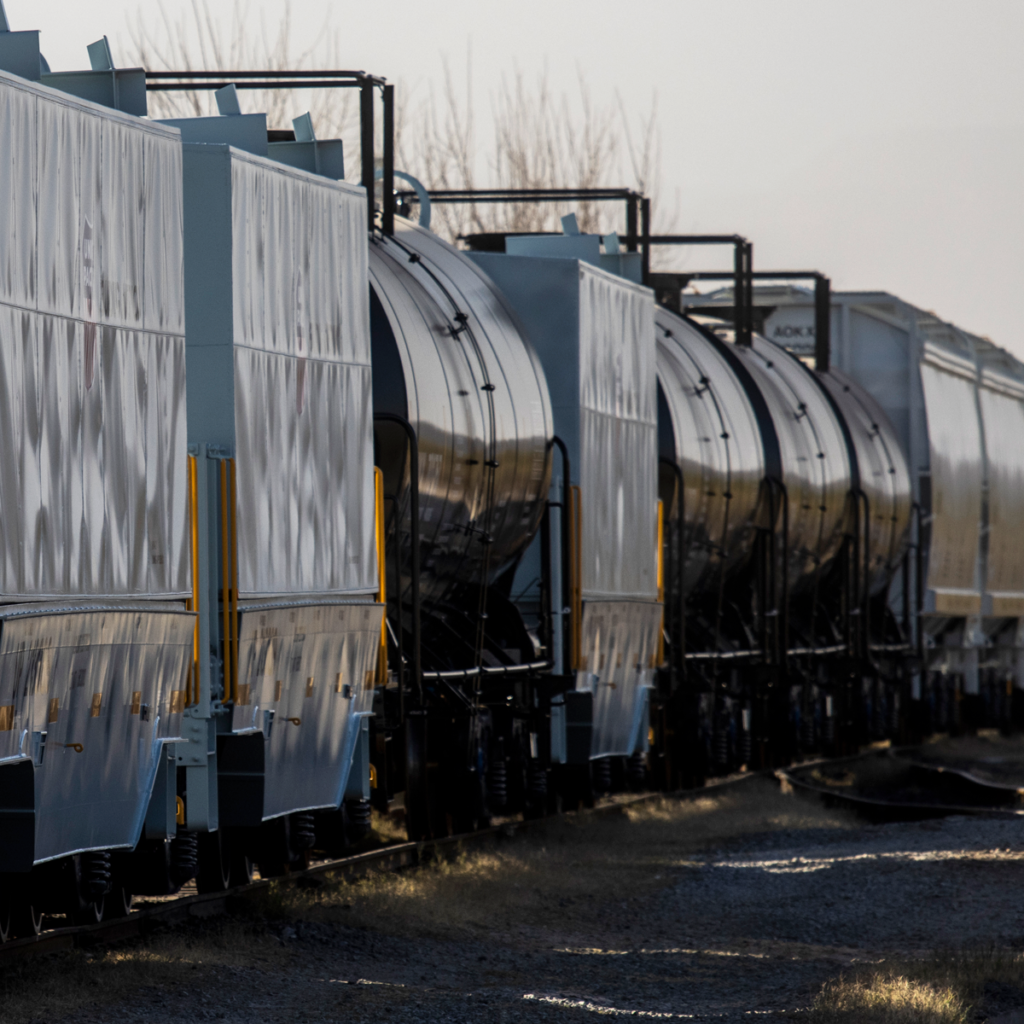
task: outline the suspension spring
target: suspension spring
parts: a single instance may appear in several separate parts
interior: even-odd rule
[[[312,812],[300,812],[290,815],[290,844],[295,852],[310,849],[315,845],[315,833],[314,816]]]
[[[82,890],[90,897],[99,898],[110,891],[112,882],[111,855],[110,851],[90,851],[80,855],[80,866]]]

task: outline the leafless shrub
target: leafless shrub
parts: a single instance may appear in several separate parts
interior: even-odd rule
[[[494,144],[482,174],[476,135],[476,112],[471,57],[467,56],[464,91],[457,87],[449,62],[443,61],[443,87],[438,95],[432,88],[425,99],[405,115],[405,132],[398,155],[403,168],[418,176],[429,189],[472,189],[482,186],[507,189],[627,187],[646,193],[660,185],[660,135],[655,98],[648,113],[633,121],[618,94],[613,103],[602,105],[596,100],[582,72],[577,77],[577,92],[556,94],[546,72],[532,82],[519,69],[504,78],[491,100]],[[507,204],[437,206],[431,226],[451,241],[471,231],[558,231],[560,216],[575,211],[582,231],[603,233],[623,226],[619,206],[597,202],[540,203],[526,201]],[[670,230],[674,217],[655,211],[659,230]]]

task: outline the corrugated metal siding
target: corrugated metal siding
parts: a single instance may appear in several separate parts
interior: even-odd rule
[[[275,713],[265,751],[266,783],[263,817],[268,818],[298,809],[337,806],[351,762],[352,715],[371,712],[374,697],[373,678],[381,636],[382,604],[346,604],[271,607],[256,605],[243,611],[240,628],[240,678],[250,687],[243,703],[234,705],[232,723],[233,729],[264,728],[265,712]]]
[[[979,393],[987,460],[988,502],[988,534],[986,580],[985,588],[991,600],[991,614],[1024,614],[1024,529],[1024,451],[1020,445],[1024,432],[1024,387],[1021,382],[991,369],[982,372]]]
[[[5,613],[0,631],[0,705],[14,708],[8,728],[0,732],[0,757],[13,758],[25,753],[35,757],[36,817],[36,862],[82,850],[135,846],[152,789],[163,741],[179,734],[182,704],[173,698],[184,689],[191,659],[194,616],[161,608],[153,611],[137,605],[78,612],[42,608],[28,613]],[[45,754],[32,744],[45,736]]]
[[[203,298],[209,306],[232,304],[233,357],[222,394],[234,393],[234,439],[238,493],[239,590],[242,597],[312,593],[370,593],[377,587],[374,532],[372,406],[365,200],[363,190],[286,168],[261,158],[224,150],[230,164],[231,252],[231,295],[216,292]]]
[[[981,598],[977,571],[982,512],[982,438],[975,404],[976,370],[972,363],[927,344],[920,368],[927,415],[931,473],[931,537],[928,564],[927,588],[934,593],[934,610],[939,613],[966,615],[981,612]]]
[[[187,594],[186,449],[180,140],[175,132],[0,74],[0,303],[0,591],[7,600],[70,596],[109,597],[163,597]]]
[[[580,263],[579,320],[580,443],[583,538],[582,588],[585,596],[657,596],[656,566],[657,432],[656,353],[653,298],[651,292]]]

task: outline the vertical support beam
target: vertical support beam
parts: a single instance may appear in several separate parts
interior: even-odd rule
[[[650,278],[650,199],[645,197],[641,203],[642,267],[642,283],[648,285]]]
[[[216,572],[218,540],[217,491],[215,482],[211,480],[211,469],[220,468],[208,457],[206,444],[198,444],[188,449],[195,460],[196,563],[199,575],[195,586],[199,608],[198,631],[198,688],[193,704],[184,710],[179,729],[184,741],[174,744],[176,766],[184,768],[186,776],[186,830],[191,831],[215,831],[218,827],[216,742],[211,717],[212,680],[210,650],[220,640],[215,631],[219,621],[219,581]]]
[[[743,307],[744,314],[743,319],[743,344],[751,345],[753,332],[753,305],[754,301],[753,278],[753,243],[745,240],[742,244],[743,252],[743,269],[744,284]]]
[[[571,674],[574,667],[571,660],[572,636],[571,588],[572,584],[571,552],[572,548],[570,512],[571,466],[567,446],[556,434],[552,439],[553,444],[558,448],[562,458],[562,489],[559,513],[560,532],[559,537],[559,572],[561,583],[561,588],[558,593],[558,604],[559,618],[562,623],[561,636],[561,645],[565,656],[563,662],[556,662],[556,671],[567,675]],[[570,617],[569,630],[565,629],[564,623],[567,612]]]
[[[375,203],[374,198],[375,189],[374,130],[374,86],[371,79],[363,78],[360,85],[361,160],[361,183],[366,190],[368,209],[368,230],[372,230],[374,226]]]
[[[826,373],[830,370],[831,354],[831,280],[823,275],[818,275],[815,280],[815,369],[821,373]]]
[[[634,194],[630,194],[626,201],[627,209],[627,251],[633,252],[637,251],[638,220],[637,201],[638,197]]]
[[[383,159],[382,192],[382,230],[384,235],[391,237],[394,233],[395,201],[394,190],[394,85],[387,84],[383,88]]]
[[[419,463],[418,440],[416,431],[408,420],[398,414],[387,412],[374,413],[374,422],[392,422],[401,427],[406,435],[409,447],[410,493],[410,507],[411,529],[410,533],[411,561],[410,565],[411,628],[413,651],[413,684],[419,705],[423,706],[420,584],[419,481]],[[400,582],[396,582],[396,595],[400,610],[402,597]],[[398,528],[396,520],[396,547],[399,547]]]
[[[735,340],[738,345],[750,346],[752,342],[752,313],[751,309],[753,298],[752,259],[752,245],[741,238],[737,238],[734,243],[734,268],[733,275]]]

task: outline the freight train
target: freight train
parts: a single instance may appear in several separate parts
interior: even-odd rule
[[[472,236],[460,250],[395,211],[391,86],[364,73],[160,73],[115,68],[105,39],[89,47],[91,71],[50,73],[35,32],[10,32],[0,12],[0,370],[0,546],[0,938],[38,933],[44,913],[83,923],[128,913],[134,896],[175,893],[189,879],[208,892],[286,873],[316,851],[335,856],[368,833],[372,809],[402,811],[411,838],[472,830],[501,815],[549,814],[625,786],[679,787],[716,773],[941,729],[1013,724],[1023,680],[1024,558],[1018,521],[1024,508],[1024,368],[1005,352],[884,295],[822,295],[754,284],[750,261],[739,260],[733,288],[697,296],[685,277],[649,273],[650,236],[632,216],[624,240],[579,233],[570,215],[561,234]],[[341,140],[318,140],[307,114],[285,132],[240,109],[236,87],[293,87],[302,81],[361,90],[362,186],[345,183]],[[147,90],[215,89],[218,115],[161,121],[147,118]],[[384,157],[374,163],[374,97],[384,97]]]

